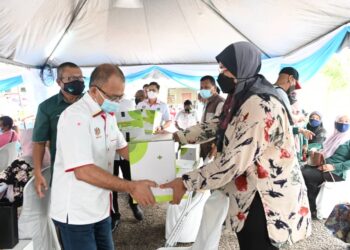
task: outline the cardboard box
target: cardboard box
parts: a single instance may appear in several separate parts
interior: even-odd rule
[[[117,112],[116,115],[117,123],[118,127],[123,134],[127,142],[133,141],[136,138],[145,135],[144,124],[143,120],[142,111],[138,110],[132,110],[134,111],[121,112]]]
[[[160,126],[162,121],[162,115],[160,112],[152,110],[142,110],[142,114],[144,126],[145,133],[148,134],[152,134],[155,132],[156,128]]]
[[[159,135],[151,136],[146,136],[138,138],[128,144],[129,150],[129,156],[132,180],[140,180],[147,179],[152,180],[160,184],[166,183],[176,178],[175,158],[174,143],[172,136],[166,135]],[[172,189],[151,188],[157,202],[167,202],[172,200]]]
[[[195,161],[198,161],[200,157],[200,145],[198,144],[195,145],[189,144],[185,145],[180,147],[182,148],[179,151],[179,159]]]

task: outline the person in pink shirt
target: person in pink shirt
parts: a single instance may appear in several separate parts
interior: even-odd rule
[[[13,121],[11,117],[7,116],[3,116],[1,117],[0,118],[0,148],[4,146],[9,143],[18,141],[19,140],[18,135],[14,129],[13,131]]]

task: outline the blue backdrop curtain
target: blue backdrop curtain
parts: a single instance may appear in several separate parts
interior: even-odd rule
[[[1,80],[0,81],[0,92],[8,90],[19,85],[23,83],[23,79],[21,75],[17,76]]]

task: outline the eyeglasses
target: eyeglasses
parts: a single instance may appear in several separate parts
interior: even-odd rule
[[[100,92],[104,93],[102,94],[108,98],[106,99],[109,99],[111,101],[118,102],[122,99],[124,95],[117,95],[113,96],[109,95],[99,87],[95,85],[92,86],[96,87]]]
[[[76,80],[83,81],[87,78],[83,76],[69,76],[67,77],[61,77],[61,80],[66,79],[68,83],[69,82],[76,81]]]

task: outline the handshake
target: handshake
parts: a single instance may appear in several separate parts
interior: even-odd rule
[[[150,206],[155,204],[156,202],[151,190],[151,188],[155,188],[159,187],[163,189],[171,188],[173,191],[173,199],[170,204],[179,204],[182,198],[187,190],[181,178],[177,178],[172,181],[159,186],[156,182],[148,180],[131,181],[130,184],[129,192],[133,199],[137,201],[141,206]]]

